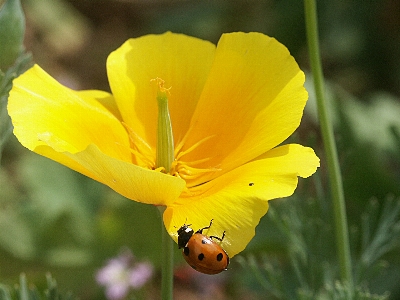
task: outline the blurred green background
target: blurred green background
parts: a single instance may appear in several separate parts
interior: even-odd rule
[[[236,31],[259,31],[274,37],[287,46],[308,76],[307,87],[311,95],[302,124],[291,140],[314,148],[323,161],[315,177],[301,181],[296,195],[288,199],[271,201],[271,210],[263,219],[257,230],[257,235],[242,254],[233,259],[230,271],[212,278],[191,272],[183,262],[180,252],[176,248],[176,299],[264,299],[268,289],[264,281],[267,267],[262,261],[278,261],[277,278],[290,264],[288,244],[279,228],[292,213],[296,215],[300,225],[292,224],[314,247],[307,247],[309,256],[317,255],[321,261],[329,262],[332,273],[337,272],[328,184],[311,83],[305,33],[303,3],[298,0],[235,1],[89,0],[22,0],[26,21],[25,46],[37,63],[60,82],[74,89],[99,89],[109,91],[105,66],[107,55],[129,38],[152,33],[179,32],[216,42],[222,33]],[[129,247],[139,260],[149,261],[157,267],[153,278],[136,297],[146,299],[158,299],[160,278],[161,222],[156,209],[123,198],[106,187],[49,160],[30,152],[11,137],[3,152],[0,176],[0,282],[10,285],[17,283],[20,272],[25,272],[29,281],[40,288],[46,284],[45,272],[51,272],[62,291],[70,291],[81,299],[104,299],[103,289],[96,284],[94,274],[109,258],[117,255],[123,246]],[[400,0],[360,0],[336,1],[320,0],[318,4],[320,28],[321,50],[342,170],[352,239],[352,251],[355,265],[362,256],[364,225],[366,210],[373,211],[377,219],[385,215],[383,205],[385,201],[399,202],[400,186]],[[391,299],[400,299],[400,249],[398,241],[385,252],[379,271],[361,280],[371,292],[380,294],[387,290],[391,291]],[[310,260],[303,268],[317,287],[318,268]],[[286,290],[296,289],[299,285],[294,277],[284,277]],[[400,220],[394,219],[394,230],[400,226]],[[255,259],[255,266],[265,266],[257,271],[250,260]],[[371,234],[378,232],[371,222]],[[268,294],[272,300],[280,296]]]

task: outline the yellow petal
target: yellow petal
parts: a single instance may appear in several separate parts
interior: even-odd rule
[[[284,141],[299,125],[307,98],[307,93],[303,86],[304,80],[304,75],[293,58],[285,47],[274,39],[259,33],[232,33],[223,35],[218,44],[214,63],[193,117],[190,130],[186,138],[182,151],[189,149],[200,141],[204,141],[190,152],[182,157],[182,161],[188,162],[203,160],[196,167],[200,169],[215,168],[220,172],[207,173],[194,184],[201,184],[255,158]]]
[[[222,236],[223,231],[226,231],[226,235],[221,245],[227,253],[231,257],[242,251],[254,236],[256,227],[260,219],[268,211],[268,200],[292,195],[297,185],[298,176],[307,177],[314,173],[319,165],[319,160],[312,149],[295,144],[291,144],[272,149],[260,159],[250,162],[207,183],[202,187],[203,193],[197,196],[188,198],[181,198],[172,206],[168,207],[164,213],[164,222],[169,234],[177,241],[177,229],[185,223],[190,225],[195,230],[207,226],[212,218],[214,222],[207,235]]]
[[[186,183],[181,179],[137,166],[131,163],[132,156],[129,145],[129,136],[120,121],[120,116],[111,94],[99,91],[84,91],[76,92],[62,86],[47,74],[39,66],[35,66],[14,81],[14,87],[10,94],[8,109],[14,125],[14,133],[23,145],[36,152],[52,159],[96,180],[105,184],[127,198],[141,202],[157,205],[168,205],[179,197]]]
[[[130,163],[119,160],[108,156],[103,153],[94,145],[89,145],[89,147],[83,151],[74,154],[66,152],[62,153],[54,151],[50,146],[40,146],[35,149],[37,153],[50,158],[66,166],[108,186],[118,193],[132,200],[148,204],[159,205],[171,205],[179,196],[185,187],[185,183],[182,179],[158,172],[142,168]]]
[[[106,92],[97,90],[83,90],[81,91],[76,91],[77,94],[81,97],[85,99],[90,98],[88,99],[93,98],[95,99],[101,104],[120,121],[122,122],[122,117],[115,102],[113,95],[110,94]]]
[[[69,153],[64,153],[67,157],[74,161],[87,170],[91,177],[107,185],[118,193],[130,199],[147,204],[160,205],[170,205],[179,197],[185,186],[184,180],[159,172],[139,167],[133,164],[116,159],[105,155],[94,145],[90,145],[88,148],[81,152],[73,154]]]
[[[39,146],[50,145],[55,151],[75,153],[83,150],[90,144],[94,144],[105,154],[124,161],[131,161],[131,155],[129,145],[129,137],[124,127],[117,118],[101,101],[112,102],[112,96],[106,92],[96,91],[76,92],[61,85],[38,66],[36,65],[15,80],[9,97],[8,110],[14,126],[14,133],[18,139],[24,146],[33,151]]]
[[[180,34],[168,33],[160,35],[149,35],[129,40],[109,55],[107,62],[107,68],[110,85],[123,119],[130,129],[147,142],[153,149],[156,143],[157,107],[156,97],[158,86],[150,80],[158,77],[165,80],[165,88],[171,87],[169,99],[169,106],[175,142],[179,143],[189,127],[189,123],[210,69],[214,56],[215,46],[209,42]]]

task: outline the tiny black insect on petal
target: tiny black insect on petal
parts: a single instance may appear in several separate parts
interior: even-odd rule
[[[249,186],[254,186],[254,184],[255,183],[251,182],[250,181]]]
[[[205,254],[201,253],[198,255],[198,259],[201,261],[204,259],[204,255]]]
[[[223,258],[223,254],[221,253],[220,252],[217,256],[217,261],[221,261]]]

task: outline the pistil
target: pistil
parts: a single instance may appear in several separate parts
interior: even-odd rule
[[[164,80],[157,78],[153,79],[158,83],[159,89],[157,94],[158,112],[157,137],[156,152],[156,168],[163,168],[166,173],[170,173],[172,164],[174,160],[174,144],[172,127],[171,120],[168,107],[168,100],[169,92],[170,88],[164,88]]]

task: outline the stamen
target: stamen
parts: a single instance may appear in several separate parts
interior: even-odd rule
[[[207,157],[194,161],[190,161],[186,162],[180,159],[187,154],[191,152],[204,143],[214,137],[214,135],[208,136],[202,139],[193,145],[185,151],[180,151],[185,143],[186,137],[181,141],[179,145],[175,150],[175,155],[176,159],[172,165],[172,173],[173,175],[183,179],[186,181],[186,186],[189,190],[190,188],[201,185],[205,182],[199,182],[202,175],[209,173],[213,173],[222,170],[216,167],[202,168],[197,168],[193,166],[201,164],[210,160],[211,158]]]
[[[134,145],[138,145],[138,144],[144,147],[144,150],[148,150],[145,152],[152,152],[152,150],[149,144],[142,138],[131,128],[124,122],[122,122],[123,126],[126,128],[129,133],[130,138]]]
[[[198,164],[203,163],[210,160],[210,158],[203,158],[205,159],[200,159],[195,161],[187,162],[183,162],[185,163],[179,161],[178,164],[179,164],[179,162],[182,164],[185,164],[189,166],[197,165]]]
[[[221,169],[213,168],[201,169],[190,167],[186,165],[180,165],[182,166],[178,166],[178,171],[182,178],[188,179],[192,179],[196,177],[200,174],[203,174],[213,172],[221,171]]]
[[[205,183],[206,182],[201,179],[204,178],[208,178],[207,181],[210,180],[210,176],[203,177],[202,175],[209,173],[214,173],[222,170],[220,169],[215,167],[205,168],[199,168],[191,167],[188,165],[184,163],[177,161],[174,164],[172,175],[176,176],[185,180],[186,182],[186,186],[189,190],[193,187],[201,185]]]
[[[159,172],[164,172],[165,174],[165,168],[164,167],[161,167],[154,169],[154,171]]]
[[[202,139],[196,143],[186,150],[184,151],[180,151],[180,150],[183,146],[182,140],[181,142],[177,148],[175,150],[175,155],[177,160],[181,158],[185,155],[192,151],[203,143],[207,141],[213,137],[215,136],[213,134],[212,136],[208,136]]]
[[[155,156],[154,152],[144,139],[141,138],[133,129],[129,127],[126,123],[122,122],[123,126],[125,127],[128,132],[131,145],[130,152],[134,155],[137,162],[139,162],[139,160],[144,163],[144,167],[146,167],[150,169],[154,167],[155,163],[153,159]]]
[[[130,148],[130,152],[135,156],[136,162],[138,165],[149,169],[153,169],[154,165],[154,161],[151,161],[147,156],[140,152],[140,150],[134,148]]]

